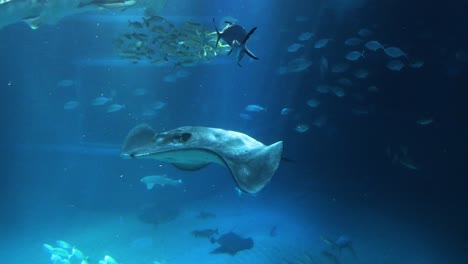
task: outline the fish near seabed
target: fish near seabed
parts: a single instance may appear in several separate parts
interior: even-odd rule
[[[218,238],[211,237],[210,239],[211,243],[216,243],[220,246],[209,253],[212,254],[228,254],[232,256],[236,255],[240,251],[252,249],[254,245],[253,239],[249,237],[247,238],[243,238],[239,235],[231,231],[231,232],[223,234]]]
[[[202,230],[193,230],[191,233],[194,237],[199,238],[211,238],[215,235],[219,234],[218,229],[204,229]]]
[[[177,180],[169,178],[166,174],[162,174],[164,175],[152,175],[143,177],[140,181],[141,182],[145,184],[148,190],[154,189],[152,188],[157,184],[163,187],[167,185],[176,186],[182,184],[182,180]]]
[[[179,169],[191,171],[199,170],[211,163],[217,163],[228,168],[238,187],[243,191],[249,193],[256,193],[265,187],[276,171],[282,158],[283,142],[279,141],[271,145],[267,146],[243,133],[216,128],[193,126],[184,126],[166,132],[156,133],[148,124],[141,124],[131,130],[126,138],[121,151],[121,158],[154,159],[172,164]]]
[[[197,218],[201,219],[205,219],[216,218],[216,214],[209,212],[205,211],[201,211],[197,216]]]
[[[247,34],[245,28],[237,24],[226,21],[227,26],[220,31],[218,29],[216,26],[214,18],[213,17],[213,21],[217,35],[217,39],[215,48],[218,47],[219,40],[222,39],[232,48],[228,53],[229,56],[233,51],[236,56],[237,63],[241,67],[240,62],[244,56],[246,54],[253,59],[258,60],[259,58],[252,53],[246,46],[246,43],[253,33],[256,31],[257,27],[252,28]]]

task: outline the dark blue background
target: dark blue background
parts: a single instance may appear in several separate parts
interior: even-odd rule
[[[167,70],[148,67],[116,67],[82,66],[75,62],[90,57],[107,57],[113,54],[111,40],[120,32],[108,23],[96,28],[93,22],[73,17],[65,19],[58,24],[33,31],[23,24],[12,25],[0,31],[1,140],[1,226],[7,230],[19,223],[24,206],[43,208],[42,214],[52,213],[53,207],[46,206],[58,202],[90,209],[111,208],[115,210],[132,208],[148,197],[128,185],[138,183],[137,178],[125,177],[120,181],[116,176],[135,169],[150,172],[156,166],[150,162],[139,164],[120,160],[112,151],[106,152],[102,146],[86,145],[85,155],[74,149],[42,151],[35,149],[24,150],[20,145],[78,145],[82,142],[109,144],[112,150],[122,142],[126,134],[137,122],[125,114],[109,116],[90,107],[71,113],[63,110],[63,102],[72,95],[89,102],[96,96],[99,89],[122,89],[122,83],[134,87],[147,84],[157,90],[159,98],[167,98],[168,107],[150,124],[161,130],[184,125],[215,126],[244,132],[267,144],[280,140],[285,141],[285,155],[293,161],[282,164],[278,174],[263,192],[266,197],[298,196],[298,203],[308,204],[308,193],[321,193],[325,197],[333,197],[344,207],[365,207],[430,228],[459,253],[468,252],[467,236],[467,214],[468,110],[467,106],[468,62],[458,61],[455,55],[458,50],[468,51],[466,7],[465,2],[381,1],[362,2],[340,1],[310,4],[297,1],[276,2],[254,10],[233,9],[229,15],[240,19],[246,27],[259,26],[248,46],[262,59],[239,68],[233,62],[191,68],[192,76],[169,86],[161,80]],[[297,122],[279,115],[279,110],[286,104],[303,111],[302,120],[313,120],[315,115],[307,111],[304,102],[321,76],[315,69],[299,75],[281,76],[275,74],[277,67],[290,57],[284,48],[296,38],[297,34],[311,28],[295,23],[297,14],[311,17],[316,35],[329,36],[341,42],[362,27],[376,24],[375,37],[383,43],[395,43],[410,54],[424,59],[425,65],[421,71],[403,71],[395,75],[379,65],[379,57],[369,57],[367,62],[372,69],[371,79],[382,91],[369,97],[362,104],[374,110],[363,118],[352,114],[353,101],[322,100],[328,119],[326,127],[298,135],[293,129]],[[385,153],[386,146],[406,144],[422,168],[416,172],[391,164]],[[220,6],[201,5],[186,6],[180,10],[167,10],[168,16],[176,15],[201,17],[208,25],[212,16],[221,17]],[[242,120],[238,114],[249,103],[268,105],[269,110],[251,121]],[[56,81],[67,78],[79,79],[78,95],[56,89]],[[198,191],[189,192],[181,199],[206,196],[208,188],[193,175],[187,183],[199,186]],[[427,127],[417,126],[414,121],[425,113],[430,113],[436,122]],[[230,189],[233,184],[222,177],[213,177],[209,180],[220,185],[219,191]],[[327,57],[340,56],[346,51],[342,45],[332,45],[327,52]],[[203,174],[218,173],[217,169],[210,168]],[[312,50],[309,56],[319,58]]]

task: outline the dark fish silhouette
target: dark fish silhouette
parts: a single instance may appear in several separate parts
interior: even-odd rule
[[[277,227],[276,225],[271,228],[269,233],[270,237],[275,237],[277,234]]]
[[[228,254],[232,256],[236,255],[239,251],[246,250],[253,248],[254,242],[252,238],[242,238],[237,234],[233,232],[229,232],[222,235],[217,239],[212,237],[211,240],[212,243],[216,243],[220,245],[219,247],[210,252],[210,254]]]
[[[335,240],[330,239],[322,236],[321,238],[323,242],[324,242],[330,246],[330,251],[328,252],[335,252],[339,254],[343,251],[347,251],[358,261],[358,257],[353,247],[351,238],[350,238],[346,236],[341,236]]]
[[[218,43],[220,39],[223,39],[231,48],[228,55],[234,51],[238,65],[241,66],[240,63],[245,53],[246,54],[253,59],[258,60],[259,58],[254,55],[246,46],[246,43],[251,36],[255,31],[258,27],[255,27],[248,32],[248,34],[245,28],[237,24],[226,21],[227,26],[220,31],[217,29],[214,18],[213,19],[213,23],[215,24],[215,28],[217,35],[216,47],[218,47]]]
[[[204,219],[216,218],[216,214],[210,212],[202,211],[197,215],[197,218]]]
[[[193,236],[199,238],[197,237],[208,238],[212,238],[213,236],[218,234],[218,229],[204,229],[202,230],[194,230],[191,232]]]
[[[329,251],[325,250],[324,249],[321,253],[321,255],[325,258],[332,264],[340,264],[340,262],[337,256],[333,253]]]

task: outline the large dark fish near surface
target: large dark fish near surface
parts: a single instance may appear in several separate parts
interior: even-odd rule
[[[32,29],[36,29],[42,26],[55,24],[62,19],[69,16],[88,12],[99,11],[103,9],[120,10],[122,11],[130,7],[137,8],[146,8],[146,10],[152,10],[156,12],[164,7],[167,0],[0,0],[0,29],[8,25],[22,21],[28,24]]]
[[[247,32],[245,28],[237,24],[226,21],[227,25],[220,32],[216,26],[214,18],[213,19],[213,23],[215,24],[215,28],[217,35],[216,47],[218,47],[219,40],[222,39],[231,47],[231,49],[228,54],[228,55],[235,51],[237,62],[240,67],[240,62],[244,55],[246,54],[253,59],[258,60],[259,58],[252,53],[246,46],[246,43],[253,33],[256,31],[257,27],[255,27],[248,32]]]

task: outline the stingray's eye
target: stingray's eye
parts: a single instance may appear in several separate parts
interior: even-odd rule
[[[165,140],[164,139],[162,136],[164,134],[158,134],[154,135],[152,142],[159,143],[160,143]]]
[[[176,141],[173,143],[184,143],[190,139],[192,135],[191,134],[191,133],[178,133],[174,135],[173,136],[173,141]]]
[[[181,137],[184,143],[185,142],[187,141],[191,138],[192,134],[190,133],[182,133],[182,137]]]

